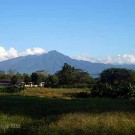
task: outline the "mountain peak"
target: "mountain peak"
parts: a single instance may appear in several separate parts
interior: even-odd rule
[[[58,51],[54,50],[50,51],[47,53],[60,53]]]
[[[33,55],[29,56],[19,57],[9,60],[1,62],[0,63],[0,70],[4,70],[6,72],[10,69],[14,69],[18,72],[23,73],[31,73],[35,71],[42,70],[44,70],[50,73],[51,74],[53,74],[62,69],[60,68],[65,64],[63,63],[67,63],[74,67],[78,69],[81,69],[88,72],[90,74],[94,76],[101,72],[103,70],[112,67],[112,65],[107,65],[99,63],[92,63],[84,61],[80,61],[70,58],[70,57],[63,54],[55,50],[54,50],[47,53],[43,54],[36,56],[38,55]]]
[[[51,50],[53,51],[49,51],[47,54],[47,55],[54,56],[60,56],[64,57],[65,55],[55,50]]]

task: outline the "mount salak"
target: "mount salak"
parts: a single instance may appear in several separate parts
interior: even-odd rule
[[[70,64],[70,65],[88,72],[91,76],[95,77],[99,75],[104,69],[115,67],[119,67],[131,69],[135,69],[135,65],[120,65],[122,66],[108,64],[98,63],[93,63],[85,61],[80,60],[76,60],[62,54],[56,51],[51,51],[45,54],[37,55],[33,55],[23,56],[15,58],[0,62],[0,70],[2,70],[6,72],[10,70],[10,69],[14,69],[16,72],[23,73],[27,73],[29,74],[36,71],[40,70],[44,70],[49,73],[52,74],[56,73],[57,71],[61,70],[61,69],[65,62],[66,63]]]

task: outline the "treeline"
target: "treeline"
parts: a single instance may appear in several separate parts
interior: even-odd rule
[[[12,84],[19,84],[23,82],[26,84],[29,84],[30,82],[34,82],[33,83],[38,85],[40,82],[45,81],[45,77],[49,76],[47,75],[49,74],[43,71],[39,71],[35,72],[30,75],[25,73],[23,74],[18,73],[17,71],[17,74],[15,70],[9,70],[6,74],[4,71],[0,71],[0,81],[3,82],[10,82]]]
[[[53,75],[51,75],[44,71],[39,71],[35,72],[30,75],[29,74],[25,74],[15,73],[15,71],[13,70],[8,71],[8,72],[6,75],[2,70],[0,73],[0,80],[6,80],[11,81],[12,84],[19,84],[20,82],[24,82],[25,84],[29,84],[31,82],[36,85],[38,85],[42,82],[44,82],[44,87],[57,88],[86,88],[91,87],[91,85],[93,82],[93,78],[86,72],[80,69],[75,69],[75,68],[71,66],[66,63],[65,63],[61,70],[57,72]]]
[[[25,82],[23,83],[28,84],[31,82],[36,85],[38,85],[42,82],[44,82],[44,87],[51,88],[90,88],[90,96],[93,97],[100,97],[123,98],[135,98],[135,71],[126,69],[118,68],[113,68],[105,70],[100,74],[99,78],[93,78],[86,72],[80,69],[77,69],[73,67],[66,63],[65,63],[61,70],[57,72],[53,75],[48,74],[47,72],[41,71],[35,72],[30,75],[28,74],[21,74],[17,73],[16,74],[14,70],[10,70],[6,75],[3,71],[0,71],[0,79],[3,80],[10,80],[12,84],[19,84],[19,82]]]
[[[49,87],[54,88],[58,87],[67,88],[90,88],[92,83],[93,83],[93,78],[86,72],[80,69],[76,69],[73,67],[72,67],[66,63],[65,63],[63,67],[62,66],[62,70],[59,71],[53,75],[49,75],[45,80],[45,87]]]

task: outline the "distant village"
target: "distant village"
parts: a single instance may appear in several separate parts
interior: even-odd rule
[[[4,71],[0,71],[0,85],[6,86],[15,85],[19,86],[32,87],[44,87],[45,82],[45,78],[48,77],[49,74],[44,71],[45,70],[37,71],[35,72],[30,75],[28,74],[23,73],[25,74],[16,73],[15,70],[9,70],[6,74]]]
[[[93,82],[93,78],[86,72],[81,69],[76,69],[68,64],[66,63],[65,62],[61,70],[52,75],[43,70],[38,71],[34,72],[31,74],[25,74],[27,73],[21,74],[19,73],[14,70],[9,70],[6,74],[4,71],[0,71],[0,85],[10,86],[10,85],[14,86],[12,85],[27,87],[40,87],[57,88],[62,88],[66,87],[73,88],[83,88],[90,87]]]

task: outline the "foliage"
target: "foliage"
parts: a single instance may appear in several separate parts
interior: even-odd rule
[[[74,88],[88,88],[92,82],[93,79],[92,78],[88,73],[80,69],[76,69],[73,67],[72,67],[66,63],[65,63],[62,69],[63,70],[61,70],[55,74],[58,76],[59,80],[59,87],[63,87]]]
[[[17,83],[18,77],[19,76],[15,75],[11,78],[11,83],[14,85]]]
[[[135,97],[135,71],[124,69],[116,68],[113,68],[105,70],[101,73],[100,80],[96,82],[96,83],[93,87],[92,91],[91,92],[92,96],[105,97],[110,97],[114,98],[119,97],[130,98]]]
[[[50,79],[51,79],[52,85],[54,87],[58,87],[59,81],[59,79],[57,75],[52,75]]]
[[[34,72],[34,73],[31,74],[31,80],[35,85],[39,85],[41,82],[45,82],[46,74],[43,74]]]
[[[104,70],[101,74],[100,76],[101,80],[101,82],[106,82],[112,85],[119,84],[124,84],[128,82],[130,83],[134,83],[135,81],[135,72],[131,70],[118,68],[112,68],[110,69]]]
[[[31,77],[27,74],[23,73],[25,74],[23,74],[24,81],[27,85],[31,80]]]
[[[43,70],[38,71],[34,72],[30,75],[25,73],[24,74],[16,73],[15,70],[10,69],[6,75],[5,72],[1,71],[0,72],[0,79],[5,81],[5,80],[10,82],[10,80],[12,84],[18,84],[22,82],[26,83],[24,84],[29,84],[29,82],[31,82],[36,85],[38,85],[42,82],[46,83],[45,84],[44,86],[46,87],[57,88],[57,87],[62,88],[90,88],[92,86],[93,82],[93,78],[86,72],[80,69],[76,69],[68,64],[66,63],[65,63],[61,70],[54,74],[55,75],[50,75],[46,72]]]
[[[61,70],[55,74],[58,76],[59,80],[59,84],[62,85],[71,85],[75,83],[75,69],[76,68],[72,67],[66,63],[65,63],[62,69],[63,70]]]
[[[9,86],[5,86],[2,92],[7,93],[14,93],[22,91],[26,88],[25,87],[21,85],[20,86],[18,85],[11,85]]]
[[[5,86],[1,85],[0,86],[0,92],[4,92],[5,90]]]
[[[31,81],[35,84],[38,84],[39,82],[38,78],[38,74],[36,73],[32,73],[31,77]]]

